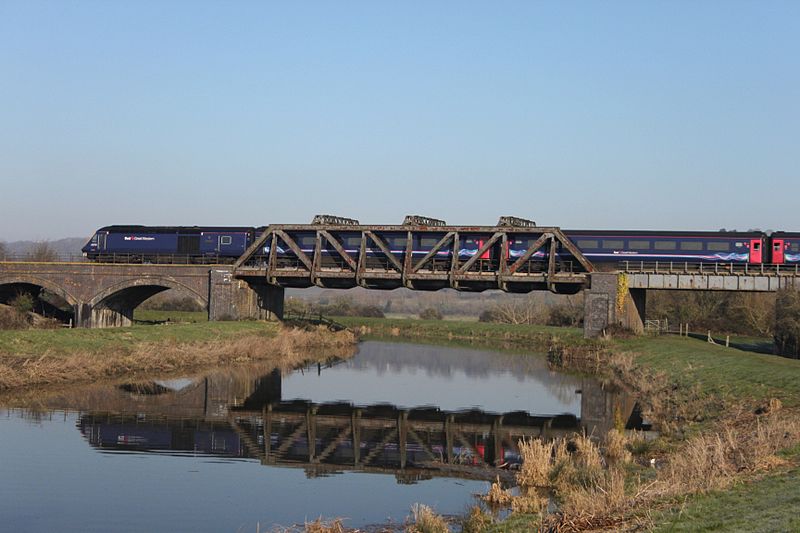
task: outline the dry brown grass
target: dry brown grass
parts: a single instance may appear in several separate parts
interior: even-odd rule
[[[133,346],[129,352],[115,354],[75,353],[65,356],[47,353],[41,356],[28,358],[16,357],[0,357],[0,391],[30,386],[92,381],[124,376],[134,378],[141,375],[172,372],[179,370],[256,361],[272,361],[276,368],[288,368],[296,366],[311,358],[312,350],[323,350],[331,356],[344,357],[351,355],[356,340],[353,334],[348,331],[334,333],[324,329],[305,331],[294,329],[281,329],[276,336],[271,338],[257,335],[244,336],[234,340],[179,343],[173,341],[141,343]]]
[[[480,496],[481,499],[492,507],[506,507],[510,505],[513,499],[513,496],[510,490],[502,488],[499,477],[499,475],[496,481],[492,483],[488,493]]]
[[[488,530],[493,525],[494,521],[491,515],[485,512],[478,506],[473,506],[468,514],[462,522],[461,527],[461,533],[482,533]]]
[[[435,513],[430,507],[416,503],[412,508],[412,515],[413,523],[408,525],[406,529],[406,533],[449,533],[449,528],[447,522],[440,516]]]
[[[346,533],[348,530],[343,526],[341,518],[326,522],[319,518],[317,520],[305,524],[303,529],[304,533]]]
[[[628,443],[628,439],[623,432],[621,432],[616,429],[612,429],[607,434],[604,440],[604,455],[609,465],[617,466],[626,464],[632,462],[632,453],[627,449]]]
[[[549,486],[550,477],[550,473],[552,465],[553,449],[553,443],[549,442],[545,443],[539,439],[519,440],[519,450],[523,461],[521,467],[516,476],[516,480],[522,492],[526,493],[530,490]]]

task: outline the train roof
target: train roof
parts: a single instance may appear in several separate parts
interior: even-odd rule
[[[246,232],[253,231],[254,227],[222,226],[156,226],[134,225],[111,225],[100,228],[96,231],[108,231],[112,233],[125,232],[123,233],[133,232],[164,233],[186,233],[219,232]]]
[[[637,237],[676,237],[716,238],[760,237],[765,234],[760,231],[750,231],[746,232],[736,231],[675,231],[653,230],[579,230],[566,229],[562,231],[567,235],[607,236],[622,237],[626,236]]]
[[[793,238],[800,238],[800,232],[794,232],[776,231],[771,234],[772,237]]]

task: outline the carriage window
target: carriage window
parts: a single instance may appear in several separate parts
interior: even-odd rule
[[[392,238],[389,242],[390,246],[391,246],[396,249],[405,249],[407,245],[407,237],[395,237],[397,238]]]
[[[578,240],[576,243],[577,247],[581,249],[595,249],[599,248],[599,241],[595,240]]]
[[[792,242],[790,246],[790,250],[793,252],[800,252],[800,242]]]
[[[730,251],[730,242],[707,242],[707,250],[709,251],[722,252],[726,252]]]
[[[316,243],[316,237],[314,236],[305,236],[300,239],[300,242],[301,246],[306,247],[315,247]]]
[[[603,240],[602,243],[604,249],[614,249],[616,250],[624,248],[624,242],[621,240]]]
[[[636,240],[628,241],[628,248],[634,250],[648,250],[652,247],[650,241]]]
[[[361,244],[361,238],[359,237],[349,237],[345,239],[345,246],[348,248],[360,248]]]
[[[428,237],[424,237],[420,239],[420,243],[422,247],[427,248],[433,248],[439,241],[439,239],[435,238]]]
[[[230,236],[222,236],[220,240],[220,244],[223,245],[230,245],[232,242],[232,237]]]
[[[680,244],[680,249],[686,251],[701,251],[703,248],[703,243],[699,241],[681,241]]]
[[[655,241],[654,246],[655,249],[664,251],[675,250],[677,249],[677,241]]]

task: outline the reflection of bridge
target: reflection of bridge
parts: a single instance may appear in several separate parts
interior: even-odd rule
[[[434,407],[406,409],[384,404],[363,406],[341,403],[313,403],[306,401],[280,401],[281,377],[276,371],[255,380],[211,377],[183,385],[179,391],[170,390],[169,383],[146,383],[78,393],[73,401],[63,397],[50,403],[54,408],[63,402],[84,412],[79,421],[80,430],[92,445],[104,449],[164,453],[201,453],[231,457],[257,458],[262,464],[304,468],[311,476],[346,470],[393,473],[403,482],[438,476],[491,479],[499,472],[489,467],[518,461],[518,440],[522,438],[554,438],[581,431],[601,436],[620,418],[635,424],[633,401],[618,392],[608,390],[588,379],[583,385],[580,415],[539,416],[523,412],[493,413],[478,411],[447,412]]]
[[[58,299],[61,305],[38,305],[58,316],[71,315],[78,326],[98,327],[130,324],[136,307],[152,295],[167,289],[177,289],[207,308],[210,319],[231,318],[273,318],[282,316],[284,287],[310,287],[348,288],[358,286],[375,289],[409,288],[416,290],[435,290],[447,287],[463,291],[499,290],[522,293],[540,289],[569,294],[588,289],[585,304],[585,334],[593,336],[612,323],[621,323],[635,329],[642,329],[646,289],[741,291],[774,291],[784,287],[799,287],[800,270],[777,266],[694,265],[687,263],[646,264],[628,261],[609,265],[610,272],[599,272],[558,227],[537,227],[528,221],[507,217],[495,226],[447,226],[435,220],[412,218],[408,224],[392,226],[366,226],[342,219],[322,219],[319,225],[270,225],[234,265],[118,264],[74,263],[0,263],[0,304],[22,291],[38,297],[43,291]],[[414,249],[414,243],[425,243],[422,252]],[[509,243],[517,243],[512,255]]]

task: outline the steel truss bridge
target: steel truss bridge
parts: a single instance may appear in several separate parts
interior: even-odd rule
[[[391,289],[405,287],[416,290],[434,290],[449,288],[465,291],[502,290],[509,292],[528,292],[534,290],[574,293],[582,289],[594,267],[564,233],[557,227],[537,227],[532,221],[504,216],[496,226],[447,226],[441,221],[420,217],[408,217],[403,225],[361,225],[356,221],[334,217],[318,217],[311,225],[270,225],[233,266],[237,278],[265,278],[269,284],[285,287],[305,287],[350,288],[359,286],[371,289]],[[509,241],[515,237],[525,238],[530,244],[518,258],[509,256]],[[466,238],[479,243],[478,249],[468,258],[460,257],[458,251]],[[430,242],[432,247],[425,253],[413,250],[413,242]],[[299,243],[299,235],[314,235],[313,245]],[[389,239],[402,240],[405,249],[391,249]],[[501,257],[484,258],[498,244]],[[358,246],[344,246],[356,240]]]

